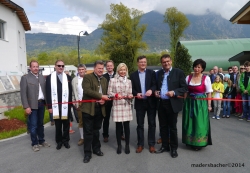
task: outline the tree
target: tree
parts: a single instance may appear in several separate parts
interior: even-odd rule
[[[99,26],[104,30],[103,34],[101,38],[101,42],[98,46],[97,52],[101,53],[108,54],[111,59],[117,64],[121,63],[121,62],[125,63],[129,68],[129,72],[133,71],[133,64],[136,54],[139,49],[146,49],[147,47],[146,43],[141,41],[144,33],[146,29],[146,25],[139,25],[140,20],[143,12],[136,9],[130,9],[125,6],[121,3],[119,4],[110,4],[111,13],[106,15],[106,20]]]
[[[176,54],[176,55],[174,67],[178,68],[184,71],[185,75],[189,75],[191,73],[192,69],[192,63],[191,56],[188,52],[188,50],[184,45],[180,45],[177,47]]]
[[[176,7],[170,7],[172,8],[167,8],[164,17],[164,22],[168,24],[170,29],[170,43],[171,49],[170,47],[171,52],[171,56],[174,63],[176,48],[177,44],[179,40],[179,38],[184,36],[183,34],[184,30],[188,27],[190,23],[186,16],[182,13],[183,12],[178,11]]]

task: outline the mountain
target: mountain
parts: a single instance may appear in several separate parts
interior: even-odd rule
[[[218,39],[241,38],[250,38],[250,25],[239,25],[230,23],[229,21],[221,17],[220,15],[212,13],[208,13],[204,15],[186,15],[190,22],[190,26],[184,32],[185,36],[180,40],[191,40]],[[165,50],[169,47],[169,28],[167,24],[163,22],[163,15],[155,11],[153,11],[144,14],[141,19],[141,24],[147,24],[147,29],[144,34],[143,40],[147,43],[149,48],[148,52],[155,52]],[[59,47],[66,46],[71,48],[77,50],[77,35],[64,35],[58,34],[40,33],[32,34],[26,33],[26,46],[28,54],[34,53],[38,53],[44,51],[50,51]],[[80,41],[80,49],[84,49],[92,51],[95,50],[100,41],[101,36],[103,31],[102,29],[96,29],[88,36],[81,36]]]

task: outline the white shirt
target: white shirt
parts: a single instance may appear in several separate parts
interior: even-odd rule
[[[78,91],[78,96],[79,100],[82,100],[83,96],[83,90],[82,86],[83,78],[79,76],[78,77],[78,87],[77,85],[78,89],[77,87]]]
[[[41,88],[38,78],[39,78],[39,74],[35,75],[35,74],[31,72],[31,74],[32,74],[37,78],[39,86],[39,89],[38,100],[44,100],[44,95]]]
[[[42,99],[43,101],[44,99],[44,95],[41,88],[40,83],[39,84],[39,91],[38,100]]]
[[[211,82],[210,77],[206,76],[205,79],[206,93],[210,93],[213,92]],[[191,79],[189,85],[193,86],[197,86],[201,84],[202,83],[193,84],[191,81]],[[187,76],[186,78],[186,82],[188,85],[188,80],[189,76]]]

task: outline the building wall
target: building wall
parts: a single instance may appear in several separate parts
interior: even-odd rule
[[[2,112],[12,109],[16,106],[20,106],[22,105],[21,101],[20,90],[15,90],[13,91],[9,91],[1,93],[0,94],[0,113],[4,113]]]
[[[5,34],[4,39],[0,39],[0,51],[1,49],[0,59],[1,63],[0,64],[0,70],[5,71],[20,71],[24,74],[25,73],[27,73],[27,65],[26,48],[25,35],[25,31],[23,26],[21,22],[16,13],[2,4],[0,4],[0,20],[4,21],[5,23],[4,28]]]

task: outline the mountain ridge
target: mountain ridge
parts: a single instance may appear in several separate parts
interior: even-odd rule
[[[250,25],[240,25],[232,24],[227,20],[221,17],[220,15],[212,13],[208,13],[204,15],[186,15],[190,22],[190,26],[186,29],[184,33],[185,37],[184,37],[179,40],[202,40],[219,39],[242,38],[250,38]],[[143,39],[148,45],[148,49],[147,52],[158,52],[164,50],[169,49],[169,28],[167,24],[163,22],[164,18],[163,15],[155,11],[151,11],[143,15],[141,19],[140,24],[147,24],[147,29],[144,34]],[[50,51],[65,46],[77,50],[77,35],[68,35],[45,33],[26,33],[26,48],[28,54]],[[102,35],[103,29],[96,29],[88,36],[81,36],[80,43],[80,49],[85,49],[91,51],[95,50],[99,43]]]

